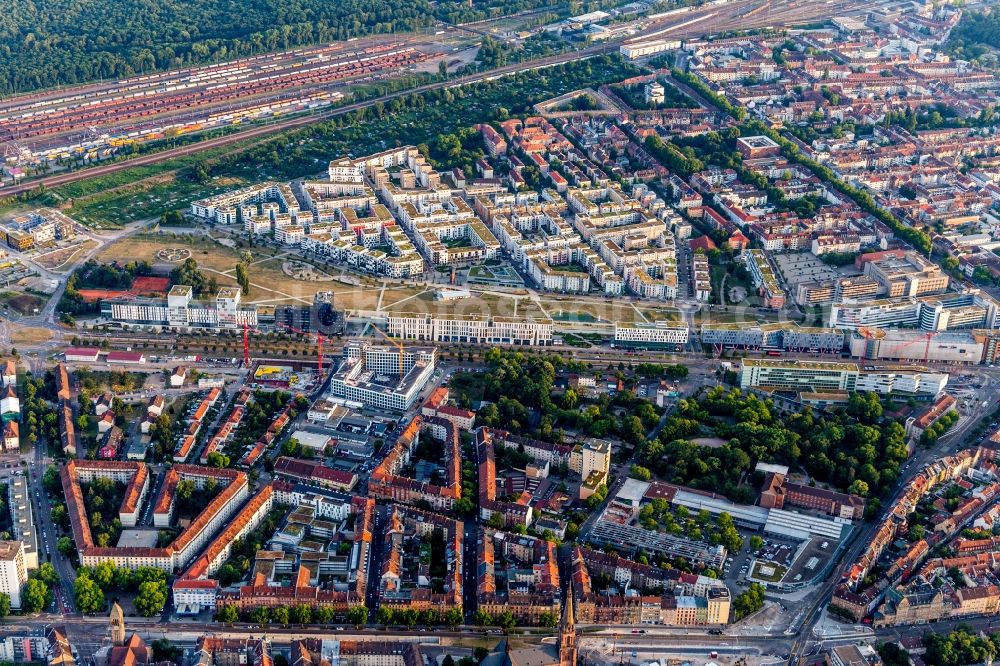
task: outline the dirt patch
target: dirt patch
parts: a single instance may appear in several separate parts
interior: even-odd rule
[[[282,272],[286,275],[296,280],[308,282],[326,282],[334,280],[331,276],[311,265],[307,263],[296,261],[287,261],[282,263]]]
[[[79,254],[90,250],[97,246],[95,241],[91,240],[87,240],[72,246],[37,256],[34,260],[41,266],[49,270],[58,270],[74,259]]]
[[[692,443],[709,448],[719,448],[726,444],[728,441],[720,438],[706,437],[696,438],[689,440]]]
[[[30,328],[16,327],[11,333],[10,340],[13,345],[17,345],[36,344],[50,340],[53,336],[52,331],[42,328]]]
[[[3,299],[6,304],[13,310],[22,315],[26,315],[33,314],[36,308],[40,309],[44,304],[45,300],[37,295],[20,293],[21,294],[13,294]]]

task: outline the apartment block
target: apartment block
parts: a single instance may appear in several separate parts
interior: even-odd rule
[[[101,303],[102,316],[126,328],[137,327],[177,328],[182,330],[201,329],[218,329],[237,330],[245,326],[256,327],[258,323],[257,307],[241,307],[241,289],[233,287],[220,289],[213,301],[200,301],[195,299],[192,287],[184,285],[173,285],[166,299],[126,298],[105,299]]]
[[[616,347],[632,347],[648,349],[668,349],[677,350],[687,344],[689,337],[689,331],[687,326],[683,324],[665,321],[661,321],[653,323],[616,323],[613,342]]]
[[[445,342],[465,342],[477,344],[498,344],[543,346],[552,344],[553,323],[551,319],[527,319],[499,316],[461,315],[426,315],[404,316],[390,315],[387,320],[387,332],[392,337],[422,341]]]

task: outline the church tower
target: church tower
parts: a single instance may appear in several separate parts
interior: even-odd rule
[[[123,610],[118,603],[113,603],[111,610],[109,620],[111,639],[112,646],[124,646],[126,638],[126,633]]]
[[[559,644],[559,666],[577,666],[577,646],[573,600],[574,594],[571,584],[567,592],[566,601],[560,625]]]

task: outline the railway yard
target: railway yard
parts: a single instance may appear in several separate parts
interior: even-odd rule
[[[438,50],[397,40],[380,39],[327,45],[275,54],[265,54],[229,62],[126,79],[113,84],[89,85],[16,97],[0,102],[0,141],[18,143],[17,159],[35,161],[74,155],[96,157],[122,146],[328,106],[344,96],[338,89],[346,84],[368,82],[400,74],[443,54]]]
[[[435,71],[442,60],[454,69],[459,51],[471,51],[484,35],[494,35],[515,45],[524,33],[514,33],[509,17],[501,23],[487,21],[459,26],[442,25],[436,33],[386,36],[347,41],[124,79],[37,92],[0,100],[0,144],[6,165],[26,168],[73,158],[92,164],[113,155],[123,147],[237,125],[256,126],[253,136],[268,134],[326,118],[379,100],[346,104],[352,85],[391,78],[418,70]],[[416,91],[484,79],[492,76],[568,61],[661,40],[682,40],[710,32],[808,23],[832,15],[848,15],[862,10],[847,0],[810,4],[794,0],[719,0],[701,7],[684,8],[641,18],[615,28],[619,37],[594,44],[578,43],[573,50],[419,87]],[[248,137],[245,129],[204,143],[188,145],[110,164],[71,171],[56,170],[41,178],[26,179],[0,190],[0,197],[28,191],[39,185],[50,187],[127,168],[141,160],[144,165]]]

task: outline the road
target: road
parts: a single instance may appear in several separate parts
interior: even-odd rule
[[[901,477],[893,494],[883,505],[887,512],[898,499],[912,478],[932,460],[974,444],[966,440],[966,434],[974,428],[1000,406],[1000,394],[993,387],[998,383],[996,377],[985,368],[978,368],[977,374],[986,380],[982,393],[989,396],[985,406],[979,401],[975,410],[939,439],[933,447],[918,449],[902,469]],[[820,612],[829,602],[835,587],[842,579],[844,574],[870,542],[882,519],[863,522],[861,531],[853,535],[851,544],[844,552],[839,562],[826,581],[813,596],[813,600],[802,620],[801,628],[790,652],[790,663],[796,663],[798,657],[808,653],[807,646],[813,634],[813,628],[820,616]]]

